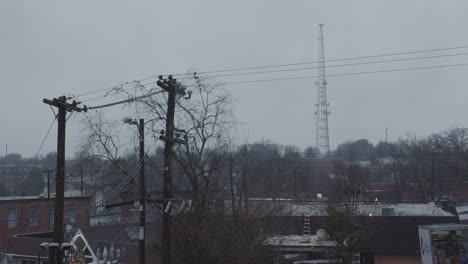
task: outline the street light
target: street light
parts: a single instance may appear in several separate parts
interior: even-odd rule
[[[139,119],[139,124],[136,119],[132,119],[131,117],[125,117],[123,120],[124,123],[132,125],[136,125],[138,128],[140,141],[139,148],[139,164],[140,168],[139,172],[140,180],[140,205],[139,209],[140,213],[139,234],[139,264],[145,264],[145,211],[146,191],[145,187],[144,166],[144,119]]]
[[[125,124],[136,125],[138,126],[138,124],[137,120],[130,117],[124,117],[123,121]]]

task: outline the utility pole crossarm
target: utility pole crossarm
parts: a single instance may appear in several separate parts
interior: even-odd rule
[[[83,108],[78,107],[79,102],[73,101],[71,102],[73,103],[67,103],[67,98],[64,96],[62,96],[58,98],[53,98],[52,100],[44,98],[43,101],[43,103],[53,106],[58,107],[56,108],[65,107],[66,112],[74,112],[72,111],[79,112],[87,112],[88,109],[86,105],[83,106]]]

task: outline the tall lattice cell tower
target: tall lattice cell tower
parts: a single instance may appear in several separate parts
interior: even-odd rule
[[[316,146],[320,152],[321,155],[324,156],[328,154],[330,150],[329,145],[328,117],[331,113],[328,111],[329,105],[327,98],[327,94],[326,87],[327,85],[325,69],[324,41],[323,32],[323,24],[318,25],[320,29],[319,44],[319,51],[318,74],[318,79],[316,83],[317,87],[317,94],[316,113],[315,111],[316,119]]]

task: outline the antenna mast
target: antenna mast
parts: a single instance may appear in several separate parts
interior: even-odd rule
[[[316,83],[317,87],[317,97],[316,110],[315,114],[317,118],[316,125],[316,146],[320,153],[320,155],[324,156],[328,154],[330,150],[329,145],[328,117],[331,114],[328,110],[329,104],[327,100],[326,86],[327,84],[325,70],[324,40],[323,35],[323,28],[324,24],[320,24],[319,50],[318,79]]]

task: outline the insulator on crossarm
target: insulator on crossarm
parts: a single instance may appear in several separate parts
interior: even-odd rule
[[[164,211],[166,214],[169,213],[169,212],[171,208],[171,203],[172,205],[171,201],[169,201],[166,206]]]

